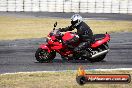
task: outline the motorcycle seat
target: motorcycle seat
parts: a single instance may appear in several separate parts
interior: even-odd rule
[[[93,37],[95,42],[96,41],[103,39],[104,37],[105,39],[105,34],[95,34]]]

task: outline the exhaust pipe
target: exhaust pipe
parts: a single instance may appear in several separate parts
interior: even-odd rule
[[[106,50],[105,50],[96,54],[92,55],[93,56],[89,58],[95,58],[101,55],[108,53],[109,49],[108,49]]]

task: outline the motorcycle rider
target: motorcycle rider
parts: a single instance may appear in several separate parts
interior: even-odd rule
[[[75,55],[76,53],[79,54],[77,53],[84,55],[82,56],[86,56],[90,57],[90,53],[86,52],[85,53],[85,48],[91,47],[90,46],[90,45],[93,39],[93,33],[89,26],[83,21],[82,17],[78,14],[74,14],[71,18],[71,26],[69,26],[65,28],[60,28],[59,31],[62,32],[71,31],[75,29],[76,27],[77,31],[77,34],[81,40],[81,43],[77,46],[79,47],[74,48]],[[72,56],[74,55],[70,55],[68,56]]]

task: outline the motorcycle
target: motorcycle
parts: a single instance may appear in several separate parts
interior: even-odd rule
[[[89,52],[90,53],[90,57],[83,57],[83,55],[75,54],[72,56],[70,55],[74,53],[73,50],[74,48],[78,46],[81,41],[80,41],[79,37],[76,33],[72,32],[68,32],[62,33],[58,31],[55,29],[57,25],[57,21],[54,25],[53,31],[51,31],[46,39],[46,42],[48,43],[41,44],[37,50],[35,54],[36,60],[41,63],[46,62],[50,62],[56,57],[56,53],[59,53],[64,60],[74,60],[72,59],[79,60],[89,60],[91,62],[97,62],[102,61],[105,57],[109,50],[108,42],[110,41],[110,35],[106,33],[107,34],[94,34],[94,39],[92,43],[91,42],[91,46],[85,49],[85,52]],[[74,38],[74,42],[73,40]]]

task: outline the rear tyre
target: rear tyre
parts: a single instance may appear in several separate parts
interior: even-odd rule
[[[105,58],[106,54],[102,55],[96,58],[89,58],[89,61],[92,62],[97,62],[101,61]]]
[[[38,48],[35,54],[36,60],[41,63],[47,62],[46,63],[50,62],[55,58],[56,54],[57,53],[53,51],[49,53],[48,51],[40,48]]]
[[[101,55],[95,58],[89,58],[87,59],[91,62],[97,62],[101,61],[105,58],[107,53],[102,55]],[[109,49],[109,47],[107,43],[99,47],[101,50],[101,51]]]

